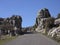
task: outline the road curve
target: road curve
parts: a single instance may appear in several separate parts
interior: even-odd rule
[[[60,45],[60,44],[59,44],[56,42],[44,36],[39,33],[40,34],[27,34],[20,36],[14,40],[11,41],[3,45]]]

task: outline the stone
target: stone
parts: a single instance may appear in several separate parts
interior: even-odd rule
[[[35,22],[36,29],[34,29],[38,32],[42,32],[43,34],[43,32],[47,33],[50,29],[54,27],[54,24],[55,18],[51,17],[51,16],[48,9],[44,8],[45,9],[41,9],[38,13],[38,15],[36,19],[36,24]]]
[[[12,25],[17,26],[15,27],[19,28],[22,22],[22,17],[17,15],[12,15],[14,16],[10,17]]]
[[[41,9],[38,13],[37,15],[38,15],[36,19],[36,25],[39,25],[41,19],[43,18],[47,18],[51,17],[51,16],[48,9],[44,8],[45,9]]]
[[[13,16],[6,18],[0,18],[0,29],[4,29],[1,31],[6,30],[4,32],[5,34],[7,30],[8,33],[8,30],[12,31],[10,32],[12,35],[16,35],[14,34],[15,32],[14,27],[17,27],[20,33],[22,32],[21,27],[22,29],[22,17],[18,15],[13,15]],[[13,32],[13,33],[12,34],[12,32]]]
[[[60,25],[60,17],[58,20],[57,18],[54,22],[55,25]]]
[[[54,26],[54,19],[52,18],[41,18],[40,22],[39,20],[39,25],[37,26],[36,31],[40,30],[45,29],[47,29],[47,31],[50,31],[48,30]],[[40,32],[41,31],[39,31],[39,32]]]
[[[37,15],[38,15],[38,18],[46,18],[51,17],[51,16],[48,9],[47,8],[43,8],[45,9],[42,9],[39,11]]]
[[[59,27],[51,29],[48,33],[48,35],[54,38],[59,37],[60,39],[60,25]]]
[[[18,34],[22,33],[22,28],[21,30],[22,26],[21,23],[22,25],[22,17],[17,15],[12,15],[14,16],[10,17],[10,21],[13,26],[17,28],[17,30]],[[14,30],[15,30],[15,29],[14,28]]]

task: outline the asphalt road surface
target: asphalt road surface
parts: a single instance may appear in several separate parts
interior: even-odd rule
[[[21,36],[20,36],[17,38],[3,45],[60,45],[60,44],[59,44],[53,40],[48,38],[44,36],[39,33],[35,34],[25,34]]]

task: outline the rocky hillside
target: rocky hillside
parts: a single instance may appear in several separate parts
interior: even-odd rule
[[[51,17],[51,15],[48,9],[47,8],[43,8],[45,9],[42,9],[39,11],[37,16],[36,19],[34,27],[36,32],[39,32],[47,35],[53,38],[60,38],[60,25],[59,27],[60,23],[60,14],[58,14],[57,18],[55,18]]]
[[[17,15],[12,15],[11,17],[5,18],[0,18],[0,37],[1,35],[5,35],[10,34],[8,35],[13,36],[18,35],[22,33],[22,29],[21,31],[22,27],[22,17]]]
[[[8,18],[0,18],[0,36],[2,34],[3,35],[7,33],[12,34],[10,35],[14,35],[21,34],[23,30],[24,33],[25,32],[29,31],[34,32],[39,32],[47,35],[53,38],[59,38],[60,40],[60,14],[58,14],[57,18],[56,18],[51,17],[51,15],[48,9],[47,8],[43,8],[45,9],[42,9],[38,12],[35,23],[33,26],[23,28],[22,25],[22,17],[17,15],[14,15]]]

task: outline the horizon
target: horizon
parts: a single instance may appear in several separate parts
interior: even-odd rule
[[[52,17],[57,17],[57,14],[60,13],[60,5],[59,7],[60,0],[49,0],[51,1],[47,0],[8,0],[10,1],[6,0],[0,0],[0,17],[7,18],[7,17],[11,17],[13,15],[20,15],[21,16],[23,21],[22,22],[22,27],[24,27],[33,26],[35,22],[35,20],[37,16],[38,11],[44,8],[47,8],[49,11]]]

